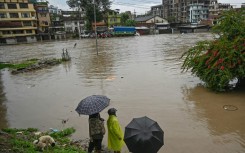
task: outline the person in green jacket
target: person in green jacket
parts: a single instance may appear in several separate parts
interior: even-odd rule
[[[125,144],[123,140],[124,135],[119,122],[117,118],[116,113],[117,110],[114,108],[112,108],[108,110],[108,113],[109,117],[107,121],[108,135],[108,149],[115,151],[113,152],[116,153],[120,153],[123,146]]]

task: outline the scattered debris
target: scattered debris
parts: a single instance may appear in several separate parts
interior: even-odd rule
[[[105,79],[107,80],[112,80],[116,79],[116,76],[110,76]]]
[[[41,135],[43,133],[39,131],[38,132],[34,132],[34,135],[37,136]]]
[[[66,124],[67,123],[69,119],[62,119],[62,124]]]
[[[70,55],[69,54],[67,48],[66,51],[63,47],[62,52],[62,61],[70,61],[71,59]]]
[[[17,132],[15,133],[17,134],[23,134],[23,131],[19,131]]]
[[[51,133],[59,132],[59,130],[57,129],[50,128]]]
[[[232,105],[225,105],[224,104],[223,109],[229,111],[235,111],[239,109],[236,107],[237,106]]]

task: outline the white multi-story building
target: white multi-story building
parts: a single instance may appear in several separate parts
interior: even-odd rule
[[[47,8],[49,9],[49,13],[52,14],[61,15],[61,11],[63,10],[59,9],[57,9],[59,8],[52,5],[51,5]]]
[[[209,8],[208,9],[207,5],[205,5],[202,3],[197,3],[195,4],[190,4],[189,7],[189,22],[193,23],[197,23],[201,21],[202,20],[206,20],[208,18]]]
[[[80,35],[81,31],[80,33],[81,29],[81,23],[80,23],[82,19],[80,12],[76,11],[62,11],[62,19],[64,24],[65,30],[68,33],[79,33]]]

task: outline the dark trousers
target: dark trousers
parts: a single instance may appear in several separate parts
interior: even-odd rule
[[[91,153],[92,152],[94,148],[98,151],[100,151],[102,147],[102,139],[92,139],[94,140],[89,142],[88,152]]]

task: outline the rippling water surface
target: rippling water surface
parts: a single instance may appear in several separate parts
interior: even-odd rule
[[[184,59],[180,59],[182,53],[186,51],[198,41],[212,39],[212,35],[203,33],[201,34],[169,35],[160,35],[103,39],[98,40],[99,48],[99,54],[97,57],[95,46],[95,39],[89,39],[46,42],[33,44],[28,44],[0,47],[0,62],[8,62],[19,61],[34,58],[42,58],[53,57],[60,58],[63,48],[67,49],[72,57],[72,61],[67,63],[41,70],[33,72],[15,75],[11,75],[7,69],[1,71],[0,80],[0,128],[7,127],[25,128],[30,127],[34,127],[44,131],[54,128],[61,129],[74,126],[77,131],[73,136],[74,139],[83,139],[88,137],[88,131],[87,116],[79,116],[74,110],[81,99],[94,94],[101,94],[106,95],[111,99],[111,103],[109,107],[114,107],[118,110],[117,114],[123,128],[135,117],[147,116],[156,121],[161,126],[165,133],[164,139],[165,144],[158,153],[245,153],[245,91],[243,90],[227,93],[214,93],[204,88],[200,85],[201,81],[197,78],[188,72],[181,73],[181,66]],[[226,105],[232,105],[238,108],[236,111],[229,111],[223,108]],[[107,109],[100,114],[103,118],[107,119]],[[64,126],[61,119],[68,119],[68,121]],[[106,136],[102,143],[106,144],[107,140]],[[76,48],[72,47],[77,42]],[[125,146],[124,152],[128,152]]]

